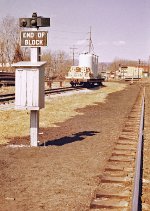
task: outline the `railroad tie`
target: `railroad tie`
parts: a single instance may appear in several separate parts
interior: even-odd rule
[[[135,103],[132,108],[132,109],[127,117],[124,127],[121,132],[121,134],[118,139],[115,143],[114,149],[109,159],[105,168],[102,176],[100,176],[100,180],[99,185],[95,192],[90,204],[90,210],[108,210],[113,209],[119,211],[131,210],[132,205],[132,199],[131,201],[133,190],[134,179],[134,175],[136,160],[137,148],[139,136],[139,132],[141,113],[141,108],[143,104],[141,103],[143,99],[141,91]]]

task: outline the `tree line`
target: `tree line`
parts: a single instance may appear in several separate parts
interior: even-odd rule
[[[20,46],[20,29],[19,25],[18,20],[13,17],[9,16],[4,17],[0,22],[0,70],[16,71],[11,67],[11,64],[16,62],[23,61],[29,61],[30,59],[30,52],[29,48],[21,47]],[[71,59],[70,59],[68,54],[63,51],[59,51],[51,52],[49,49],[48,51],[44,51],[41,56],[41,60],[45,61],[47,62],[46,69],[45,73],[47,77],[54,78],[64,78],[72,63]]]
[[[19,25],[18,20],[13,17],[9,16],[4,17],[6,18],[1,19],[0,24],[0,70],[5,70],[6,68],[10,71],[15,71],[11,68],[11,64],[20,61],[25,61],[30,60],[30,52],[29,48],[20,47],[20,29]],[[72,64],[72,60],[66,52],[61,50],[53,52],[49,50],[42,52],[41,60],[46,61],[47,63],[45,73],[47,77],[52,78],[64,78]],[[122,59],[115,59],[113,62],[109,63],[102,63],[104,62],[99,63],[99,72],[104,71],[114,72],[117,71],[120,65],[133,65],[137,66],[138,65],[138,61],[133,61]]]

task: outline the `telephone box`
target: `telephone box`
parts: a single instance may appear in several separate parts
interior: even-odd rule
[[[16,68],[15,81],[15,108],[18,109],[36,110],[40,110],[40,109],[45,107],[45,102],[44,97],[45,99],[44,79],[44,67],[46,63],[47,62],[28,62],[22,61],[24,62],[19,62],[12,65],[12,66]]]

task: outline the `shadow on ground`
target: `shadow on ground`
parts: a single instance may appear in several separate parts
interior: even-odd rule
[[[97,134],[98,133],[100,132],[94,131],[82,131],[84,132],[81,132],[77,133],[71,135],[73,136],[66,136],[59,139],[54,140],[45,142],[46,143],[43,143],[39,146],[63,146],[63,145],[78,141],[82,141],[83,140],[87,137],[89,136],[93,136]]]

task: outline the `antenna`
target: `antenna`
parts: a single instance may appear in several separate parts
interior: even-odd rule
[[[89,53],[91,53],[92,49],[94,52],[94,49],[92,41],[92,27],[90,26],[89,39]]]
[[[91,53],[92,40],[91,37],[91,27],[90,25],[90,29],[89,36],[90,34],[89,39],[89,53]]]

